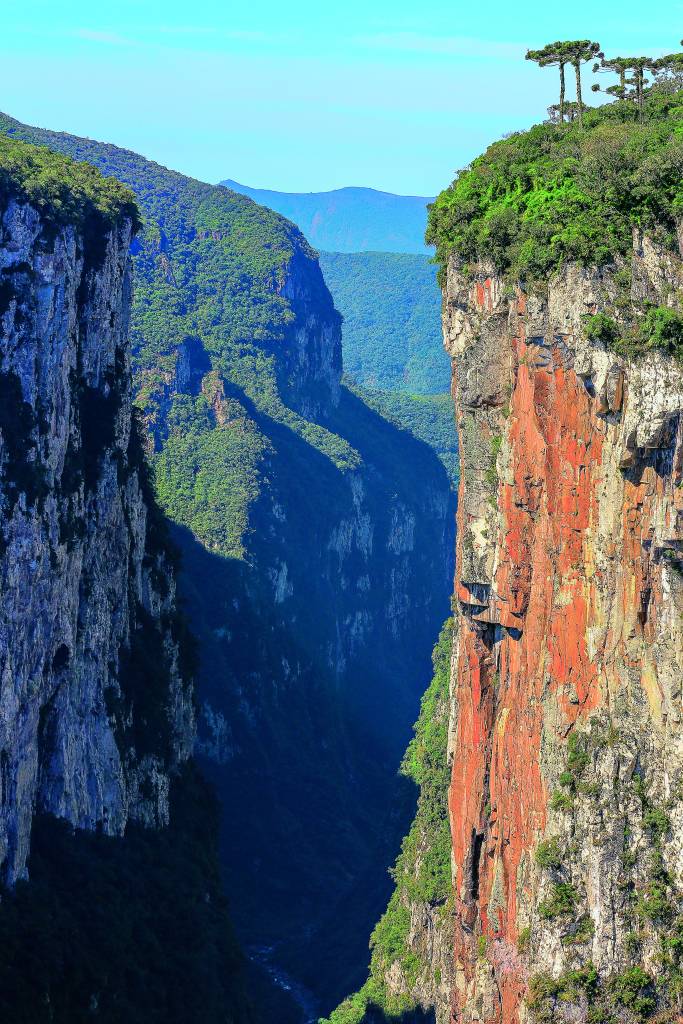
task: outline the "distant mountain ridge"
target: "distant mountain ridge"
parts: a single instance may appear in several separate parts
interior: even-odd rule
[[[364,187],[347,187],[326,192],[290,193],[255,188],[227,179],[220,183],[236,192],[247,196],[293,221],[316,248],[336,252],[353,252],[376,251],[398,253],[424,254],[432,251],[424,242],[427,214],[426,206],[433,201],[433,197],[403,196]]]

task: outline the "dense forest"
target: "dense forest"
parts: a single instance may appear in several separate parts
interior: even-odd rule
[[[322,252],[320,256],[321,267],[327,284],[343,317],[343,349],[344,371],[361,385],[379,389],[417,394],[444,394],[449,388],[449,366],[441,341],[440,320],[441,301],[434,268],[428,258],[415,255],[378,252],[340,253]]]

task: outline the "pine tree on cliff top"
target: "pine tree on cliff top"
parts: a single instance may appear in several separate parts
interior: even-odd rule
[[[562,53],[566,55],[566,59],[574,66],[576,81],[576,99],[578,106],[578,122],[583,125],[583,107],[581,83],[581,66],[598,57],[604,56],[601,51],[599,43],[588,40],[575,40],[561,43]]]
[[[524,58],[535,62],[541,67],[558,66],[560,74],[560,93],[558,113],[560,123],[564,122],[565,104],[565,67],[568,61],[562,50],[563,43],[557,41],[537,50],[529,50]]]
[[[591,60],[603,56],[599,43],[588,40],[572,40],[570,41],[556,41],[547,45],[539,50],[529,50],[526,55],[526,59],[536,62],[540,67],[553,66],[558,66],[560,70],[560,90],[559,119],[560,123],[564,122],[565,106],[565,66],[570,63],[574,68],[576,77],[577,105],[579,122],[583,124],[583,107],[581,83],[581,66]]]

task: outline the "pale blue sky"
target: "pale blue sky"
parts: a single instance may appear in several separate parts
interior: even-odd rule
[[[541,118],[556,92],[556,71],[541,71],[522,60],[525,49],[559,37],[592,37],[611,53],[663,53],[676,49],[683,32],[683,3],[645,4],[631,0],[575,0],[571,3],[431,0],[350,0],[336,4],[326,0],[244,0],[239,4],[214,0],[108,0],[3,0],[0,39],[0,108],[25,122],[114,142],[209,182],[228,177],[255,186],[294,191],[320,190],[360,184],[407,194],[433,194],[490,141]]]

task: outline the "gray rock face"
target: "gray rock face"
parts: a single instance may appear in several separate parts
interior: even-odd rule
[[[141,458],[133,429],[127,333],[130,302],[129,249],[132,225],[124,220],[103,237],[86,239],[74,226],[49,235],[37,209],[11,201],[0,212],[0,870],[9,883],[25,875],[34,813],[47,811],[80,827],[120,835],[130,819],[157,826],[168,821],[169,774],[190,752],[195,730],[190,689],[180,672],[175,620],[175,584],[161,542],[155,544],[149,508],[141,487]]]
[[[437,1018],[507,1024],[541,1021],[672,1020],[680,1018],[681,845],[683,841],[681,703],[683,595],[682,435],[683,371],[675,356],[649,345],[636,331],[650,304],[680,309],[683,263],[647,238],[636,236],[630,267],[590,268],[568,265],[535,294],[511,289],[485,265],[464,269],[451,259],[444,293],[444,339],[452,361],[462,464],[456,583],[458,629],[452,675],[455,713],[450,726],[453,760],[450,805],[455,894],[454,979],[451,1004]],[[606,343],[586,328],[597,313],[609,318],[632,348]]]

